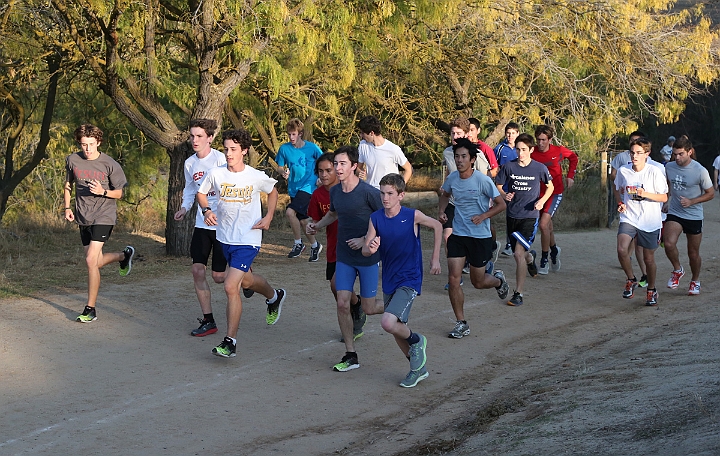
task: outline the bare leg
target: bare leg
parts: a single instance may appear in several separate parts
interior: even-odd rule
[[[410,337],[411,331],[406,325],[398,320],[397,316],[387,312],[382,314],[381,325],[384,330],[394,336],[396,343],[407,358],[409,355],[409,345],[406,339]]]
[[[692,281],[698,281],[701,268],[702,262],[699,250],[702,238],[702,233],[694,235],[687,235],[687,242],[688,254],[690,266],[692,273]]]
[[[447,258],[448,268],[448,281],[449,285],[448,292],[450,301],[455,317],[457,321],[464,321],[464,293],[460,284],[463,269],[465,261],[465,257]]]
[[[515,292],[523,293],[525,279],[527,272],[527,264],[532,261],[532,255],[518,242],[515,247],[514,256],[513,254],[516,264],[516,285]]]
[[[350,309],[350,302],[353,292],[346,290],[337,290],[337,313],[338,321],[341,332],[346,348],[346,352],[355,352],[353,332],[353,324]]]
[[[655,251],[651,249],[645,248],[643,250],[645,264],[647,269],[648,285],[648,289],[653,289],[657,287],[655,287],[656,273],[656,265],[654,257]]]
[[[91,241],[89,245],[84,247],[86,258],[86,263],[88,271],[88,297],[87,306],[91,307],[95,307],[100,285],[100,269],[109,263],[122,261],[125,257],[123,252],[115,253],[103,254],[102,250],[104,243],[99,241]]]
[[[545,212],[542,212],[540,217],[539,224],[539,228],[541,232],[541,248],[543,252],[548,252],[551,245],[555,245],[554,238],[553,225],[551,215]]]
[[[228,267],[227,275],[224,283],[224,287],[227,297],[227,306],[226,310],[227,324],[227,337],[236,338],[242,312],[242,302],[240,296],[240,286],[246,273],[238,269],[232,267]]]
[[[192,270],[195,291],[203,314],[207,314],[212,313],[211,302],[211,291],[208,283],[206,279],[206,266],[201,263],[193,263],[191,270]]]
[[[632,264],[630,258],[629,251],[629,247],[633,239],[629,235],[625,234],[618,234],[617,239],[617,253],[619,262],[628,279],[632,279],[634,276],[632,269]]]
[[[679,252],[677,248],[677,244],[679,237],[682,232],[682,227],[678,222],[668,221],[665,225],[663,232],[664,248],[667,258],[671,263],[674,270],[678,270],[682,267],[679,258]],[[690,238],[688,235],[688,253],[690,250]]]

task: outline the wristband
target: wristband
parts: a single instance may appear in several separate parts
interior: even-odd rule
[[[71,210],[71,208],[69,207],[65,207],[64,210]]]
[[[103,197],[106,197],[107,195],[107,190],[104,190],[103,195]]]

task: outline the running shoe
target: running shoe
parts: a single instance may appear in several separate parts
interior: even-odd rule
[[[531,277],[535,277],[538,273],[538,269],[535,261],[536,259],[536,253],[534,250],[530,250],[530,254],[532,255],[532,262],[527,264],[527,270]]]
[[[673,289],[674,289],[678,288],[679,284],[679,280],[685,275],[683,267],[681,266],[680,270],[676,270],[672,271],[670,279],[668,280],[667,287]]]
[[[469,261],[466,260],[465,264],[462,271],[463,274],[469,274],[470,272],[470,268]]]
[[[550,255],[551,263],[550,267],[553,272],[558,272],[561,268],[561,262],[559,256],[561,252],[561,248],[556,246],[557,251],[554,256],[551,249],[551,251]]]
[[[277,298],[275,302],[271,304],[266,299],[266,303],[268,308],[266,317],[266,321],[267,325],[272,325],[276,324],[280,317],[281,312],[283,303],[286,297],[286,293],[284,289],[276,289]]]
[[[700,293],[700,282],[698,281],[691,281],[690,284],[689,288],[688,295],[699,295]]]
[[[638,282],[638,287],[644,288],[647,287],[648,282],[647,281],[647,275],[643,274]]]
[[[351,370],[356,369],[360,367],[358,359],[357,354],[353,352],[346,352],[341,361],[333,366],[333,370],[339,372],[345,372]]]
[[[299,256],[304,252],[306,248],[305,244],[302,243],[298,244],[296,243],[291,250],[288,255],[288,258],[295,258]]]
[[[538,273],[543,275],[547,275],[549,272],[549,262],[548,258],[541,258],[540,265],[538,269]]]
[[[310,253],[309,262],[316,262],[319,260],[319,256],[323,249],[323,248],[322,244],[318,243],[317,247],[311,247]]]
[[[426,361],[426,351],[427,341],[425,336],[418,334],[420,339],[417,343],[410,345],[409,349],[410,365],[411,371],[418,371],[425,367]]]
[[[226,358],[235,357],[236,355],[236,345],[231,338],[226,336],[220,344],[214,348],[213,347],[212,353],[218,356]]]
[[[135,252],[134,247],[130,246],[126,246],[123,252],[125,258],[119,262],[120,266],[119,272],[120,276],[127,276],[131,272],[132,266],[132,260],[134,256]]]
[[[417,385],[421,381],[428,378],[429,374],[424,367],[417,371],[412,370],[409,372],[404,380],[400,382],[399,386],[406,388],[411,388]]]
[[[256,292],[251,289],[247,288],[243,288],[242,290],[243,292],[243,296],[248,299],[252,297],[255,293]]]
[[[494,271],[494,262],[492,261],[488,261],[486,264],[485,271],[487,274],[491,274],[492,275]]]
[[[498,287],[496,287],[497,292],[500,299],[504,299],[507,297],[509,290],[509,286],[502,270],[498,270],[493,273],[494,277],[495,277],[501,281],[501,285]]]
[[[508,302],[507,300],[507,305],[512,306],[519,306],[523,305],[523,298],[522,294],[516,291],[515,290],[512,297]]]
[[[197,337],[203,337],[212,334],[216,333],[218,331],[216,323],[214,321],[210,321],[203,318],[197,318],[200,325],[197,329],[191,331],[191,335]]]
[[[449,283],[446,283],[445,288],[444,286],[444,290],[448,290],[449,288]],[[463,278],[461,277],[460,285],[463,286],[464,284]]]
[[[506,244],[505,249],[500,253],[505,256],[512,256],[513,254],[512,248],[510,244]]]
[[[470,329],[468,324],[461,321],[457,321],[454,328],[448,335],[449,338],[454,338],[459,339],[470,334]]]
[[[652,290],[648,289],[647,294],[646,302],[645,305],[648,306],[657,306],[658,304],[658,294],[656,290]]]
[[[75,320],[82,323],[89,323],[93,321],[97,320],[96,311],[95,307],[85,306],[84,311]]]
[[[364,333],[364,327],[366,323],[367,317],[363,311],[361,305],[361,297],[357,294],[358,301],[356,306],[351,306],[351,313],[353,320],[353,339],[356,340],[361,337]]]
[[[633,298],[635,289],[638,285],[637,281],[634,279],[627,279],[625,288],[623,292],[622,297],[628,299]]]

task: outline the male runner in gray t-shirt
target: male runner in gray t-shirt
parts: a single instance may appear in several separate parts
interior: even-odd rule
[[[100,152],[98,148],[102,142],[103,132],[96,126],[85,124],[77,128],[74,133],[76,141],[80,144],[82,151],[69,156],[66,161],[66,177],[64,187],[64,215],[66,220],[77,223],[80,227],[81,240],[84,247],[88,272],[88,300],[83,312],[76,318],[78,322],[88,323],[97,319],[95,307],[100,285],[100,268],[114,262],[120,262],[120,276],[129,275],[135,250],[132,246],[128,246],[121,252],[103,254],[103,245],[109,238],[117,219],[116,212],[116,200],[123,196],[123,188],[128,184],[121,166],[109,156]],[[75,198],[76,212],[72,211],[70,204],[73,183],[75,187]]]
[[[667,204],[668,212],[663,231],[664,250],[674,269],[668,282],[668,288],[678,288],[680,279],[684,276],[685,272],[679,260],[679,253],[677,247],[678,238],[682,232],[686,233],[688,256],[692,274],[688,295],[698,295],[700,291],[699,275],[701,268],[701,259],[699,250],[702,237],[703,217],[703,210],[702,203],[711,200],[714,196],[714,188],[707,169],[692,158],[694,154],[694,150],[690,141],[687,136],[682,136],[674,142],[672,153],[675,159],[667,163],[666,171],[670,196]]]

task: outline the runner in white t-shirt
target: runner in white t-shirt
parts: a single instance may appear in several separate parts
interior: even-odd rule
[[[374,187],[379,189],[379,181],[386,175],[392,173],[400,173],[407,184],[410,180],[413,170],[412,166],[405,156],[400,147],[386,139],[382,135],[380,121],[374,116],[367,116],[359,121],[358,126],[360,133],[361,141],[358,147],[359,157],[359,177]]]
[[[205,225],[217,227],[217,240],[221,243],[224,255],[228,263],[224,286],[227,296],[227,334],[223,341],[212,350],[213,354],[224,357],[234,357],[236,350],[236,337],[242,312],[242,304],[240,296],[240,288],[250,289],[266,297],[267,310],[266,321],[267,325],[274,325],[279,319],[286,294],[285,289],[273,289],[263,277],[253,273],[250,268],[255,257],[259,252],[262,239],[262,230],[268,229],[277,205],[278,193],[275,187],[276,181],[261,171],[244,164],[244,158],[253,142],[249,134],[246,130],[230,130],[223,133],[223,142],[227,166],[211,169],[204,178],[197,193],[198,204],[202,209]],[[215,191],[218,195],[217,213],[209,206],[208,193]],[[267,193],[267,214],[262,218],[261,193]]]
[[[637,138],[630,143],[630,152],[633,164],[619,167],[614,184],[614,191],[620,217],[617,240],[617,251],[620,264],[627,276],[623,297],[628,299],[634,297],[634,291],[638,284],[633,272],[629,252],[630,243],[636,238],[637,244],[643,248],[643,255],[647,271],[647,306],[657,306],[658,294],[655,287],[656,269],[654,253],[659,245],[662,225],[661,204],[667,201],[667,181],[662,171],[657,166],[648,166],[647,162],[651,149],[651,142],[645,138]]]

